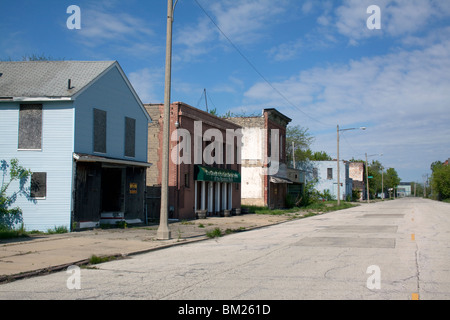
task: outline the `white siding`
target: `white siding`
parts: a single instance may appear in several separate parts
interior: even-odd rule
[[[312,161],[312,167],[317,168],[318,174],[318,182],[315,189],[321,192],[329,190],[331,194],[337,199],[337,166],[336,161]],[[347,194],[351,195],[352,184],[348,176],[348,165],[346,165],[344,161],[340,161],[340,182],[342,185],[340,189],[341,199],[345,200]],[[328,179],[327,175],[328,171],[328,167],[332,169],[332,179]]]
[[[22,166],[34,172],[47,172],[47,194],[46,199],[30,201],[21,195],[13,205],[22,208],[24,224],[27,230],[38,230],[45,231],[56,226],[65,226],[70,230],[72,168],[73,134],[74,113],[71,103],[43,103],[43,110],[42,151],[18,151],[19,103],[0,104],[0,151],[0,160],[5,160],[9,162],[12,158],[17,158]],[[10,186],[10,191],[17,190],[18,184]]]

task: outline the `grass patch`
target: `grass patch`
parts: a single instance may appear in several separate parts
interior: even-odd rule
[[[25,237],[29,237],[28,233],[22,228],[20,229],[12,230],[0,227],[0,239],[9,239]]]
[[[61,234],[68,233],[68,230],[66,226],[56,226],[52,229],[48,229],[47,232],[47,234]]]
[[[244,227],[240,227],[237,229],[233,229],[227,228],[225,231],[225,233],[226,235],[235,233],[244,231],[247,229]]]
[[[220,228],[216,228],[212,230],[206,232],[206,236],[209,238],[215,238],[220,237],[222,236],[222,232],[221,232]]]
[[[30,235],[34,235],[38,234],[41,235],[50,234],[48,235],[55,234],[62,234],[67,233],[69,232],[66,226],[56,226],[52,229],[48,229],[47,232],[43,232],[35,230],[30,231],[26,231],[23,225],[17,229],[12,229],[5,227],[0,226],[0,239],[11,239],[25,237],[29,237]]]
[[[101,257],[94,255],[92,255],[89,260],[89,264],[92,265],[98,264],[106,262],[115,260],[116,258],[112,256],[107,256]]]
[[[355,206],[355,204],[349,202],[341,201],[340,205],[337,205],[337,201],[323,201],[317,202],[304,207],[297,207],[286,209],[270,209],[266,207],[252,206],[242,206],[246,208],[250,214],[251,213],[266,215],[290,215],[294,213],[298,213],[303,215],[302,217],[310,216],[309,214],[301,214],[306,212],[310,212],[321,213],[339,210],[350,208]]]

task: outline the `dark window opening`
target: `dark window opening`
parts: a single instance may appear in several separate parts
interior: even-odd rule
[[[332,178],[333,180],[333,170],[332,168],[328,168],[327,171],[327,179],[331,180]]]
[[[94,144],[93,148],[94,152],[105,153],[107,150],[106,145],[107,123],[107,115],[106,111],[101,110],[97,109],[94,109],[93,133],[94,137],[93,138]]]
[[[47,184],[47,173],[43,172],[35,172],[31,174],[31,178],[30,197],[33,198],[45,198],[46,196]]]
[[[135,157],[135,146],[136,126],[136,120],[132,118],[125,117],[125,156],[131,157]]]

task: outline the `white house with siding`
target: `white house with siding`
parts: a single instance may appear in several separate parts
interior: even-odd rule
[[[337,187],[338,180],[337,177],[337,160],[332,160],[330,161],[311,161],[309,164],[309,170],[307,176],[307,180],[317,179],[317,183],[314,188],[321,193],[327,189],[336,200],[338,196]],[[349,175],[349,163],[345,161],[339,161],[339,166],[340,176],[339,180],[340,184],[340,199],[345,201],[347,196],[352,196],[352,190],[353,182]]]
[[[20,165],[34,172],[29,182],[30,197],[19,197],[13,205],[22,208],[24,225],[27,230],[46,230],[54,227],[65,226],[69,230],[96,226],[103,222],[122,220],[142,223],[145,219],[145,170],[151,165],[147,163],[147,130],[150,117],[117,61],[34,61],[30,62],[0,62],[0,160],[18,159]],[[11,185],[12,190],[18,186]]]

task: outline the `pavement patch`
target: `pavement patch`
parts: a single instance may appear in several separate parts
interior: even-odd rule
[[[361,217],[366,218],[390,218],[395,219],[404,218],[405,215],[403,214],[366,214]]]
[[[335,247],[358,248],[395,248],[396,242],[395,238],[364,238],[342,237],[306,237],[294,244],[297,246],[318,247]]]
[[[395,226],[375,225],[371,226],[363,225],[346,225],[344,226],[331,226],[327,227],[322,231],[320,232],[326,232],[347,233],[396,233],[399,227]]]

